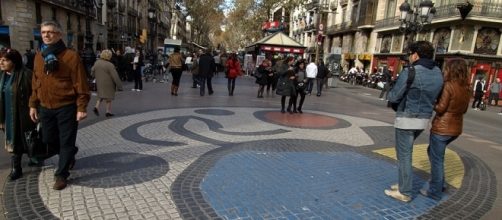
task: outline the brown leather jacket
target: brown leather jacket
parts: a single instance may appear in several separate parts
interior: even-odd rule
[[[442,135],[454,136],[458,136],[462,133],[463,123],[463,114],[467,111],[469,104],[470,96],[471,92],[469,90],[466,86],[462,86],[456,81],[445,81],[442,92],[436,104],[434,109],[436,113],[432,123],[431,133]]]
[[[179,53],[175,53],[171,54],[168,60],[169,64],[169,67],[172,69],[178,68],[182,68],[183,60],[183,58],[181,54]]]
[[[32,94],[29,100],[29,106],[32,108],[36,108],[40,105],[48,109],[56,109],[71,104],[76,103],[78,112],[86,112],[87,105],[90,99],[90,93],[87,78],[83,64],[77,52],[71,49],[67,49],[57,55],[59,62],[59,69],[56,71],[48,74],[44,72],[44,61],[40,51],[36,54],[34,62],[34,69],[32,81]]]

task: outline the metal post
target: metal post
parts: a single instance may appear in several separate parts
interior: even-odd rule
[[[318,41],[318,38],[317,38],[320,33],[319,26],[321,25],[322,19],[322,0],[317,0],[319,1],[318,12],[318,19],[317,26],[316,31],[317,29],[316,41],[315,39],[316,43],[315,58],[314,62],[317,63],[318,63],[319,58],[320,48],[318,47],[322,46],[322,39],[320,42],[316,42]]]
[[[91,0],[86,0],[84,4],[84,6],[86,10],[86,30],[85,41],[86,39],[84,51],[82,56],[86,70],[88,77],[90,76],[90,72],[93,65],[96,59],[96,57],[93,50],[93,35],[91,31],[91,9],[94,5],[93,1]]]

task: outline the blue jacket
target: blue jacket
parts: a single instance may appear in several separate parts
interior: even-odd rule
[[[412,64],[415,69],[415,77],[405,97],[404,95],[406,88],[406,83],[409,73],[407,68],[402,70],[394,86],[388,94],[388,100],[393,103],[400,103],[396,114],[396,118],[430,119],[432,116],[434,104],[442,89],[443,83],[443,77],[440,69],[435,64],[433,60],[427,59],[420,59]]]

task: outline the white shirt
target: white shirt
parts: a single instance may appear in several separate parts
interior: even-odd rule
[[[306,68],[306,74],[307,78],[316,78],[318,70],[317,67],[318,66],[314,63],[312,62],[308,64]]]

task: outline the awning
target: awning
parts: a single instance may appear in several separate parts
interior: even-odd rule
[[[306,47],[301,44],[295,40],[281,32],[276,32],[278,33],[273,34],[262,39],[246,47],[247,52],[255,51],[255,49],[259,49],[263,51],[282,53],[294,53],[303,54]]]
[[[259,48],[263,51],[277,52],[282,53],[298,53],[302,54],[304,53],[304,49],[300,48],[282,47],[280,46],[269,46],[263,45]]]

